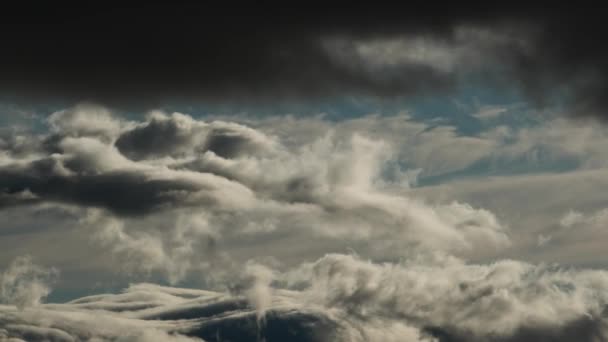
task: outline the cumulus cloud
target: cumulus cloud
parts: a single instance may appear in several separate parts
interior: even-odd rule
[[[123,123],[119,120],[111,115],[111,112],[106,108],[97,105],[83,103],[72,108],[56,112],[49,116],[47,120],[50,127],[51,132],[57,134],[77,137],[86,136],[92,136],[99,137],[110,140],[114,139],[121,129]]]

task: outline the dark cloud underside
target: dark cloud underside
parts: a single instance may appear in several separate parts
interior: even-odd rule
[[[408,8],[359,6],[344,8],[219,8],[191,3],[167,5],[123,6],[101,5],[96,7],[43,5],[4,11],[0,32],[5,52],[0,57],[1,88],[3,93],[27,100],[55,98],[74,100],[96,100],[116,105],[133,105],[154,106],[167,100],[266,101],[319,98],[346,95],[399,96],[449,89],[458,80],[454,73],[441,73],[416,63],[403,65],[388,78],[357,68],[349,68],[334,59],[323,44],[324,39],[338,37],[347,40],[381,39],[416,34],[429,35],[442,42],[454,40],[454,29],[464,26],[482,27],[491,31],[506,28],[524,29],[523,39],[531,39],[533,50],[523,51],[516,45],[499,46],[492,53],[507,57],[501,60],[503,73],[492,79],[506,78],[538,100],[559,87],[568,87],[575,95],[577,108],[596,109],[604,102],[608,67],[601,29],[603,16],[595,10],[554,6],[552,12],[537,8],[523,8],[505,5],[492,8],[462,5],[436,8],[415,5]]]

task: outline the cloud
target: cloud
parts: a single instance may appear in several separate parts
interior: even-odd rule
[[[278,117],[202,120],[183,114],[152,113],[140,122],[122,120],[107,112],[101,116],[110,128],[100,131],[86,128],[88,114],[96,121],[97,110],[81,107],[43,133],[15,132],[42,140],[55,135],[54,151],[35,144],[26,151],[12,153],[14,144],[1,145],[6,154],[0,168],[3,211],[1,246],[9,246],[20,238],[29,243],[21,247],[65,265],[72,274],[90,273],[91,279],[103,279],[96,286],[117,286],[102,277],[111,271],[113,276],[166,281],[171,284],[202,283],[215,292],[137,285],[122,294],[87,297],[63,304],[47,304],[20,312],[11,306],[1,307],[3,335],[23,339],[115,339],[126,336],[136,339],[202,338],[207,341],[248,339],[322,341],[410,340],[415,341],[483,341],[570,340],[577,334],[588,340],[604,337],[604,271],[565,269],[502,258],[535,255],[538,259],[549,256],[575,261],[599,253],[603,239],[591,208],[602,202],[603,194],[589,190],[600,188],[606,180],[602,162],[604,128],[560,119],[520,129],[492,129],[473,136],[463,136],[452,126],[440,124],[431,126],[403,114],[385,117],[372,115],[338,122],[317,118]],[[539,145],[555,160],[575,155],[578,168],[575,172],[453,180],[440,186],[416,186],[417,177],[448,174],[494,157],[497,167],[527,155]],[[166,150],[160,142],[138,137],[132,132],[164,132],[159,127],[171,127]],[[31,242],[37,233],[52,238],[54,248]],[[585,243],[564,244],[578,231]],[[118,147],[118,141],[127,136],[138,144]],[[77,288],[84,280],[74,277],[65,282]],[[580,213],[561,219],[570,208]],[[83,257],[77,266],[65,261]],[[301,263],[331,253],[315,262]],[[3,258],[10,254],[0,247]]]
[[[95,121],[99,112],[87,110],[82,111],[77,108],[69,119],[61,120],[62,124],[51,124],[59,138],[55,146],[57,151],[32,159],[13,160],[2,167],[0,186],[7,194],[19,194],[29,190],[47,200],[103,207],[124,214],[138,214],[162,206],[183,205],[188,201],[211,204],[224,195],[216,191],[220,183],[232,183],[222,190],[232,187],[240,194],[233,197],[245,199],[250,196],[250,191],[244,187],[208,173],[204,174],[172,170],[162,166],[156,167],[131,161],[120,153],[111,139],[104,141],[97,136],[99,132],[95,130],[88,130],[86,125]],[[102,110],[104,122],[115,122]],[[81,118],[92,116],[92,121]],[[233,201],[227,197],[223,199]]]
[[[387,244],[382,248],[403,246],[440,249],[458,253],[491,253],[491,248],[504,248],[510,245],[506,230],[491,213],[459,203],[431,206],[393,191],[395,187],[408,189],[411,181],[407,173],[400,168],[395,147],[403,146],[398,137],[400,128],[415,132],[426,127],[399,116],[384,119],[371,117],[333,126],[323,121],[320,132],[294,145],[272,130],[276,127],[268,123],[268,134],[263,129],[232,122],[196,120],[184,114],[152,113],[141,123],[120,121],[100,108],[79,107],[53,116],[71,115],[51,126],[54,135],[60,137],[55,144],[57,151],[52,153],[42,148],[38,153],[43,155],[29,159],[15,159],[0,168],[0,185],[7,203],[13,205],[35,203],[63,203],[86,209],[100,209],[98,216],[111,218],[89,220],[91,214],[83,213],[83,225],[98,226],[105,240],[117,250],[131,251],[141,250],[152,269],[167,269],[179,264],[183,275],[188,264],[186,255],[198,255],[194,246],[183,247],[188,238],[203,236],[210,241],[232,239],[244,232],[254,237],[293,230],[309,232],[315,236],[349,240],[357,244],[374,237]],[[178,228],[188,226],[158,218],[162,215],[173,220],[183,217],[202,217],[200,222],[215,229]],[[113,122],[104,138],[99,136],[99,131],[86,128],[88,114],[95,121],[101,116],[104,122]],[[384,140],[379,136],[368,137],[366,132],[393,126]],[[444,136],[453,140],[453,146],[466,139],[453,136],[451,132]],[[155,233],[162,230],[161,225],[174,226],[168,233]],[[385,179],[384,174],[390,174],[393,179]],[[161,224],[149,219],[154,216]]]
[[[122,293],[96,295],[80,298],[64,304],[45,304],[22,312],[11,306],[0,306],[0,319],[5,337],[35,341],[49,339],[67,341],[87,339],[140,341],[145,340],[193,341],[201,338],[207,341],[231,340],[236,341],[264,340],[268,342],[289,340],[298,341],[525,341],[549,339],[566,342],[574,337],[581,341],[603,340],[608,332],[604,315],[608,277],[605,271],[589,270],[571,270],[507,260],[489,264],[467,264],[457,259],[444,259],[431,262],[375,263],[350,255],[330,254],[315,261],[282,271],[273,270],[275,282],[263,286],[271,291],[259,291],[260,282],[244,280],[245,295],[190,289],[173,288],[150,284],[132,285]],[[263,313],[265,323],[258,326],[259,308],[255,303],[265,302]],[[253,273],[257,277],[263,274],[258,268]]]
[[[545,249],[545,253],[554,253],[558,252],[568,256],[576,253],[580,249],[580,254],[578,258],[584,259],[586,254],[591,254],[600,255],[604,253],[598,246],[608,240],[608,236],[604,228],[608,218],[608,209],[601,209],[595,212],[584,214],[577,211],[570,210],[561,217],[558,222],[554,222],[539,233],[544,236],[545,243],[540,246]]]
[[[75,137],[92,136],[110,140],[114,139],[116,134],[120,133],[123,124],[119,119],[115,118],[107,108],[92,104],[82,103],[72,108],[56,112],[50,115],[47,120],[50,127],[51,132],[62,135]]]
[[[273,146],[273,140],[262,133],[236,123],[218,121],[207,123],[193,119],[189,116],[179,113],[174,113],[169,116],[161,112],[153,112],[148,117],[148,121],[121,134],[116,141],[116,146],[121,153],[133,160],[156,158],[170,156],[175,157],[186,156],[210,150],[220,157],[231,158],[244,154],[248,154]]]
[[[132,159],[143,159],[147,158],[179,154],[180,153],[191,152],[196,145],[201,143],[202,135],[202,131],[206,125],[195,121],[191,117],[177,113],[172,114],[170,117],[162,113],[158,112],[149,115],[148,121],[122,134],[116,141],[116,147],[126,156]]]
[[[552,103],[557,95],[566,100],[570,98],[572,112],[601,115],[605,90],[606,50],[596,43],[601,40],[602,15],[588,9],[557,8],[548,13],[544,8],[508,5],[487,7],[452,6],[439,14],[433,7],[411,10],[368,6],[338,10],[301,9],[295,16],[289,9],[257,10],[220,9],[211,17],[203,5],[181,4],[170,8],[154,5],[118,9],[106,6],[86,11],[75,7],[69,12],[58,13],[48,6],[18,11],[1,21],[7,28],[21,25],[20,18],[28,17],[31,30],[7,31],[7,49],[16,53],[0,60],[1,71],[5,76],[0,86],[4,93],[28,103],[53,99],[75,101],[90,100],[117,105],[155,107],[161,104],[179,101],[191,103],[252,103],[318,99],[339,96],[398,97],[440,92],[466,86],[472,78],[483,78],[483,86],[515,87],[539,102]],[[74,31],[73,26],[87,26],[85,31]],[[50,10],[55,14],[55,21],[46,18]],[[101,23],[112,22],[112,29]],[[150,24],[162,20],[166,25]]]
[[[306,297],[307,302],[320,303],[331,308],[341,308],[347,312],[349,317],[357,317],[362,320],[361,326],[372,325],[375,320],[383,322],[406,322],[410,326],[434,336],[440,341],[526,341],[550,338],[560,341],[566,341],[577,335],[582,340],[605,339],[606,325],[604,320],[605,300],[602,289],[595,293],[596,286],[604,287],[607,278],[605,271],[566,270],[543,265],[533,265],[515,261],[505,260],[486,265],[463,264],[455,260],[433,265],[416,261],[398,265],[389,263],[376,264],[345,255],[329,255],[293,273],[297,279],[312,279]],[[296,274],[308,271],[307,275]]]
[[[508,108],[501,106],[483,106],[476,112],[471,115],[483,121],[488,120],[493,120],[499,117],[508,111]]]
[[[65,117],[49,127],[50,132],[15,131],[6,135],[41,142],[56,136],[53,150],[36,143],[24,151],[12,144],[3,145],[4,158],[0,168],[0,201],[8,218],[2,229],[14,240],[18,231],[49,235],[61,245],[93,243],[97,249],[114,252],[96,257],[90,262],[111,272],[107,266],[115,262],[127,274],[145,277],[162,277],[175,284],[197,273],[209,283],[224,281],[235,266],[259,255],[275,257],[290,266],[323,253],[352,250],[373,258],[394,260],[422,251],[447,253],[482,261],[502,255],[530,255],[540,261],[544,255],[562,261],[594,258],[584,251],[566,258],[552,252],[552,239],[536,250],[540,236],[554,236],[551,226],[573,205],[576,195],[582,208],[601,200],[600,194],[586,194],[582,201],[578,188],[591,176],[594,189],[601,185],[606,130],[591,121],[587,123],[558,119],[520,128],[497,127],[467,137],[448,124],[427,124],[402,113],[391,116],[372,115],[335,122],[321,118],[272,117],[201,120],[185,114],[153,112],[141,121],[127,121],[100,107],[81,106],[60,112],[52,117]],[[155,139],[140,138],[133,146],[118,148],[118,141],[140,131],[155,136],[160,126],[174,128],[176,136],[166,135],[167,148]],[[517,170],[542,172],[548,163],[557,166],[565,162],[579,171],[561,175],[541,173],[537,176],[506,177]],[[469,170],[481,175],[504,174],[502,178],[459,180],[458,173]],[[64,243],[58,232],[42,226],[67,227],[71,238]],[[69,215],[62,217],[53,210],[39,209],[47,206],[71,207]],[[445,186],[429,187],[424,184],[435,177],[449,181]],[[85,126],[98,119],[109,124],[101,131]],[[64,260],[41,247],[39,252],[49,258]],[[538,195],[555,192],[550,203]],[[49,224],[42,225],[33,218],[42,215]],[[27,246],[38,246],[30,235]]]
[[[398,31],[390,35],[371,35],[360,37],[346,35],[326,38],[322,39],[323,45],[331,59],[338,65],[355,74],[366,77],[377,82],[377,87],[381,89],[383,85],[395,91],[428,93],[445,91],[458,86],[459,78],[493,70],[498,73],[499,65],[510,67],[513,58],[524,57],[530,53],[534,36],[522,26],[514,27],[494,23],[488,26],[464,25],[454,24],[444,31],[436,31],[428,27],[419,31]]]
[[[426,199],[429,203],[443,203],[455,199],[476,206],[482,206],[495,214],[503,225],[508,225],[512,248],[501,253],[501,257],[505,257],[538,262],[555,262],[571,266],[605,267],[604,234],[599,230],[594,230],[594,225],[587,220],[604,209],[607,198],[605,194],[595,191],[608,183],[607,175],[604,168],[588,170],[584,168],[566,172],[547,172],[506,176],[484,177],[472,177],[468,179],[452,180],[438,185],[412,188],[413,196]],[[538,241],[549,239],[539,246]],[[564,228],[571,224],[574,229]]]
[[[38,305],[51,291],[50,284],[57,272],[55,269],[46,269],[33,263],[30,256],[17,257],[8,267],[4,272],[0,273],[0,300],[4,303],[11,304],[22,310],[22,309]]]

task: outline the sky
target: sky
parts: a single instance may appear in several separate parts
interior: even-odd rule
[[[311,342],[608,341],[608,194],[607,57],[601,32],[603,15],[600,10],[559,6],[551,9],[502,5],[491,7],[400,8],[353,6],[349,8],[211,8],[191,1],[137,6],[106,4],[60,8],[57,4],[3,10],[0,33],[6,52],[0,55],[0,236],[0,341],[294,341]]]

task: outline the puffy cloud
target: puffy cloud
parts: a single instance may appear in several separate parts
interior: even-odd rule
[[[239,156],[255,155],[257,153],[271,150],[276,145],[275,141],[261,132],[236,123],[217,121],[210,124],[210,130],[206,138],[205,145],[205,149],[211,151],[217,155],[224,158],[231,158]]]
[[[224,192],[231,188],[239,193],[232,197],[245,199],[251,196],[249,190],[224,178],[208,173],[203,174],[186,171],[176,171],[163,166],[156,166],[136,163],[126,158],[112,145],[103,142],[93,137],[66,137],[61,139],[57,146],[61,151],[35,160],[17,161],[4,166],[0,171],[2,178],[0,186],[7,194],[18,194],[28,190],[46,200],[104,207],[123,214],[135,214],[148,211],[159,206],[171,206],[177,203],[185,206],[187,202],[196,203],[213,203],[222,196],[218,187]],[[227,197],[223,199],[233,201]]]
[[[119,120],[112,116],[111,112],[104,107],[92,104],[81,104],[72,108],[56,112],[49,116],[48,121],[50,128],[53,133],[62,134],[78,137],[83,136],[98,136],[109,139],[114,137],[120,132],[122,124]]]
[[[440,327],[445,331],[453,330],[456,336],[460,334],[469,335],[472,340],[484,340],[491,338],[508,340],[526,328],[557,331],[568,323],[588,317],[602,323],[606,297],[598,287],[606,287],[607,273],[602,271],[570,271],[506,260],[487,265],[476,265],[464,264],[454,261],[439,265],[407,264],[403,266],[392,264],[374,264],[343,255],[329,255],[310,266],[313,280],[308,300],[319,300],[327,305],[344,307],[355,315],[398,318],[418,323],[427,328]]]
[[[264,317],[267,309],[271,307],[273,294],[270,286],[275,277],[275,275],[273,270],[263,265],[250,262],[245,266],[245,273],[249,279],[250,284],[246,293],[246,295],[249,300],[251,305],[256,309],[256,313],[258,324],[263,323]]]
[[[121,153],[132,159],[138,160],[171,156],[191,156],[208,150],[213,152],[217,155],[226,158],[231,158],[239,155],[253,153],[261,149],[268,148],[273,145],[273,141],[262,133],[247,127],[234,123],[218,121],[207,123],[196,120],[189,116],[179,113],[174,113],[169,116],[161,112],[153,112],[148,115],[148,120],[125,132],[117,139],[116,146]]]
[[[203,130],[206,125],[194,120],[189,116],[178,113],[173,113],[170,117],[161,112],[153,112],[148,117],[147,121],[122,134],[116,141],[116,146],[122,154],[132,159],[142,159],[154,157],[160,157],[169,155],[184,154],[192,151],[194,147],[201,143]]]
[[[0,273],[0,300],[5,303],[12,304],[22,309],[40,304],[41,300],[47,296],[50,292],[50,283],[54,275],[58,272],[53,269],[46,269],[33,263],[30,256],[17,257],[8,267],[4,272]]]

